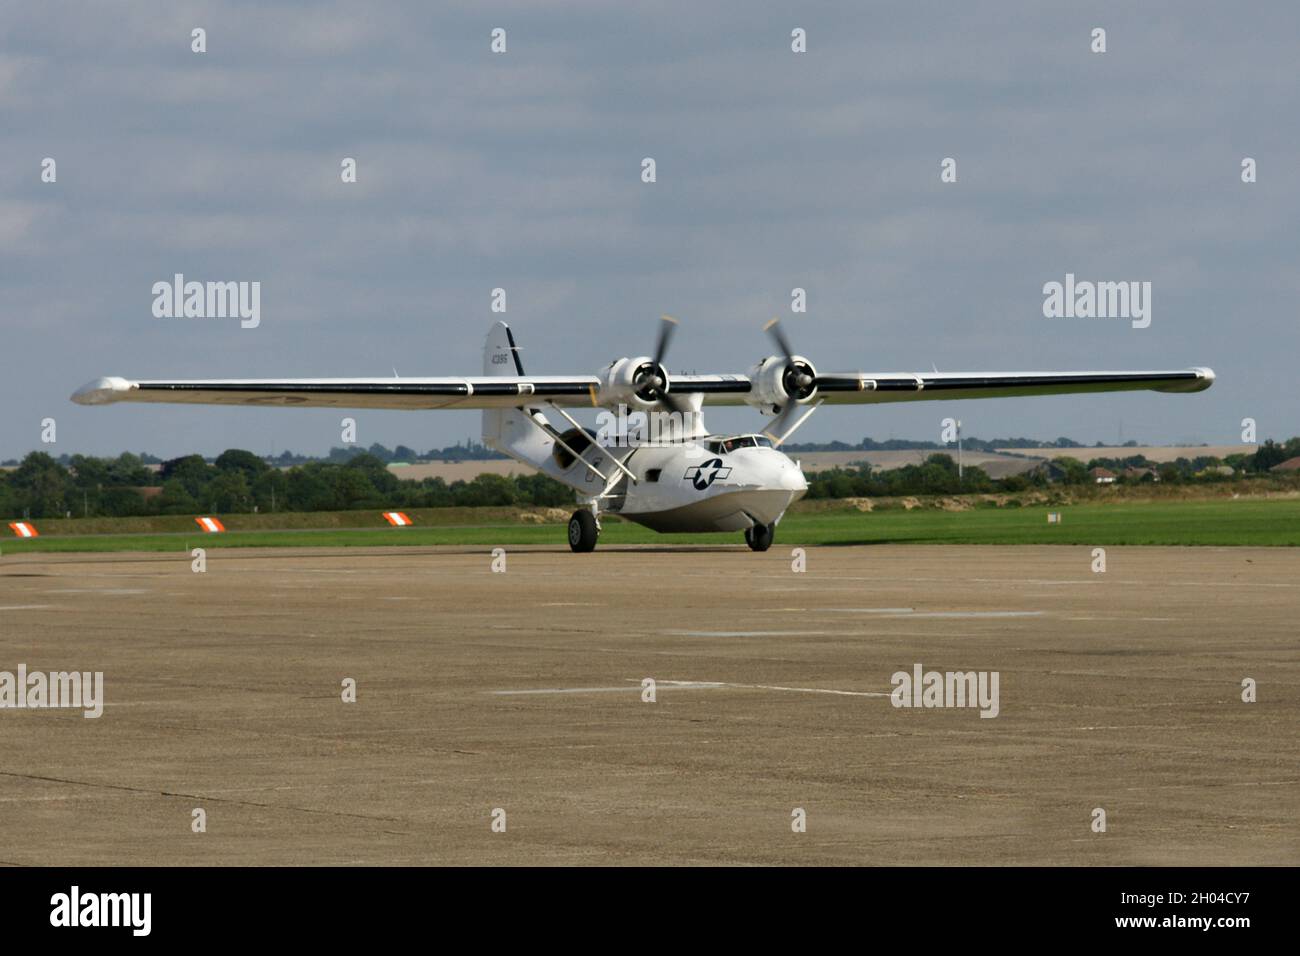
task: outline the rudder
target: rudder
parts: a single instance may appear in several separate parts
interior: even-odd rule
[[[497,321],[490,329],[485,341],[483,367],[484,376],[522,376],[524,372],[519,355],[519,350],[509,326],[503,321]]]

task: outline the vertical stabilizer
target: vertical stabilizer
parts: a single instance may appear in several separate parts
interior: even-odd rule
[[[518,349],[509,326],[503,320],[493,323],[485,341],[484,351],[483,372],[485,376],[523,376],[524,372]]]

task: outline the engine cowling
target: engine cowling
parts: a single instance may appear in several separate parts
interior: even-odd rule
[[[783,409],[792,401],[803,404],[812,400],[817,393],[815,368],[809,360],[801,356],[795,355],[788,360],[781,356],[771,356],[758,363],[748,373],[752,386],[748,402],[766,409]]]
[[[658,395],[670,389],[670,380],[666,369],[648,356],[618,359],[602,372],[601,392],[602,398],[608,397],[610,404],[621,404],[640,409],[651,409],[659,407]]]

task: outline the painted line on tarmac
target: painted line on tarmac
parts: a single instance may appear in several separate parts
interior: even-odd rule
[[[669,630],[662,633],[674,636],[697,637],[718,637],[722,638],[737,637],[777,637],[810,636],[827,636],[832,635],[836,632],[823,630],[771,631],[710,631],[688,630]]]
[[[687,690],[741,689],[842,696],[887,698],[891,695],[886,692],[869,692],[824,688],[815,688],[716,681],[695,681],[656,679],[656,687]],[[629,678],[627,685],[615,687],[548,688],[497,690],[489,693],[499,696],[508,696],[632,692],[640,692],[642,678]]]
[[[117,595],[130,595],[152,593],[150,589],[116,588],[70,588],[49,590],[43,592],[49,594],[94,594]]]
[[[625,693],[642,691],[639,678],[634,686],[559,688],[550,688],[503,690],[490,691],[491,694],[501,696],[564,694],[606,693],[618,692]],[[681,689],[717,689],[729,686],[722,683],[710,682],[685,682],[690,684]]]
[[[915,613],[915,608],[909,607],[878,607],[876,608],[821,608],[817,609],[831,612],[844,613],[883,614],[892,615],[905,615]]]
[[[656,685],[687,688],[698,687],[720,687],[806,693],[864,697],[891,697],[889,692],[868,692],[821,688],[813,688],[727,682],[697,682],[689,681],[657,680]]]
[[[1019,584],[1032,584],[1056,586],[1072,586],[1081,584],[1088,585],[1100,583],[1098,578],[1079,578],[1077,579],[1016,579],[1010,583]],[[1004,578],[970,578],[971,583],[982,583],[1007,584],[1008,580]]]
[[[912,609],[848,608],[821,608],[817,611],[840,613],[856,613],[871,614],[883,617],[894,618],[990,619],[1034,617],[1043,616],[1049,612],[1037,610],[956,611],[916,611]]]

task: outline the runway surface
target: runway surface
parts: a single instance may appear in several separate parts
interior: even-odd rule
[[[206,573],[192,572],[190,554],[0,557],[0,671],[103,671],[106,704],[99,720],[70,709],[0,709],[0,862],[8,864],[1300,864],[1300,550],[1109,548],[1100,574],[1089,548],[889,546],[809,549],[803,574],[780,541],[765,555],[738,549],[509,549],[503,574],[482,549],[209,550]],[[894,708],[890,675],[923,669],[999,672],[999,716],[983,720],[974,708]],[[1241,701],[1243,679],[1257,681],[1258,702]],[[341,700],[344,678],[356,680],[356,703]],[[206,832],[192,832],[193,809],[206,811]],[[1095,808],[1106,811],[1106,833],[1092,832]],[[656,680],[655,702],[642,701],[644,678]],[[792,831],[796,807],[806,812],[806,832]],[[505,811],[505,833],[491,829],[496,808]]]

